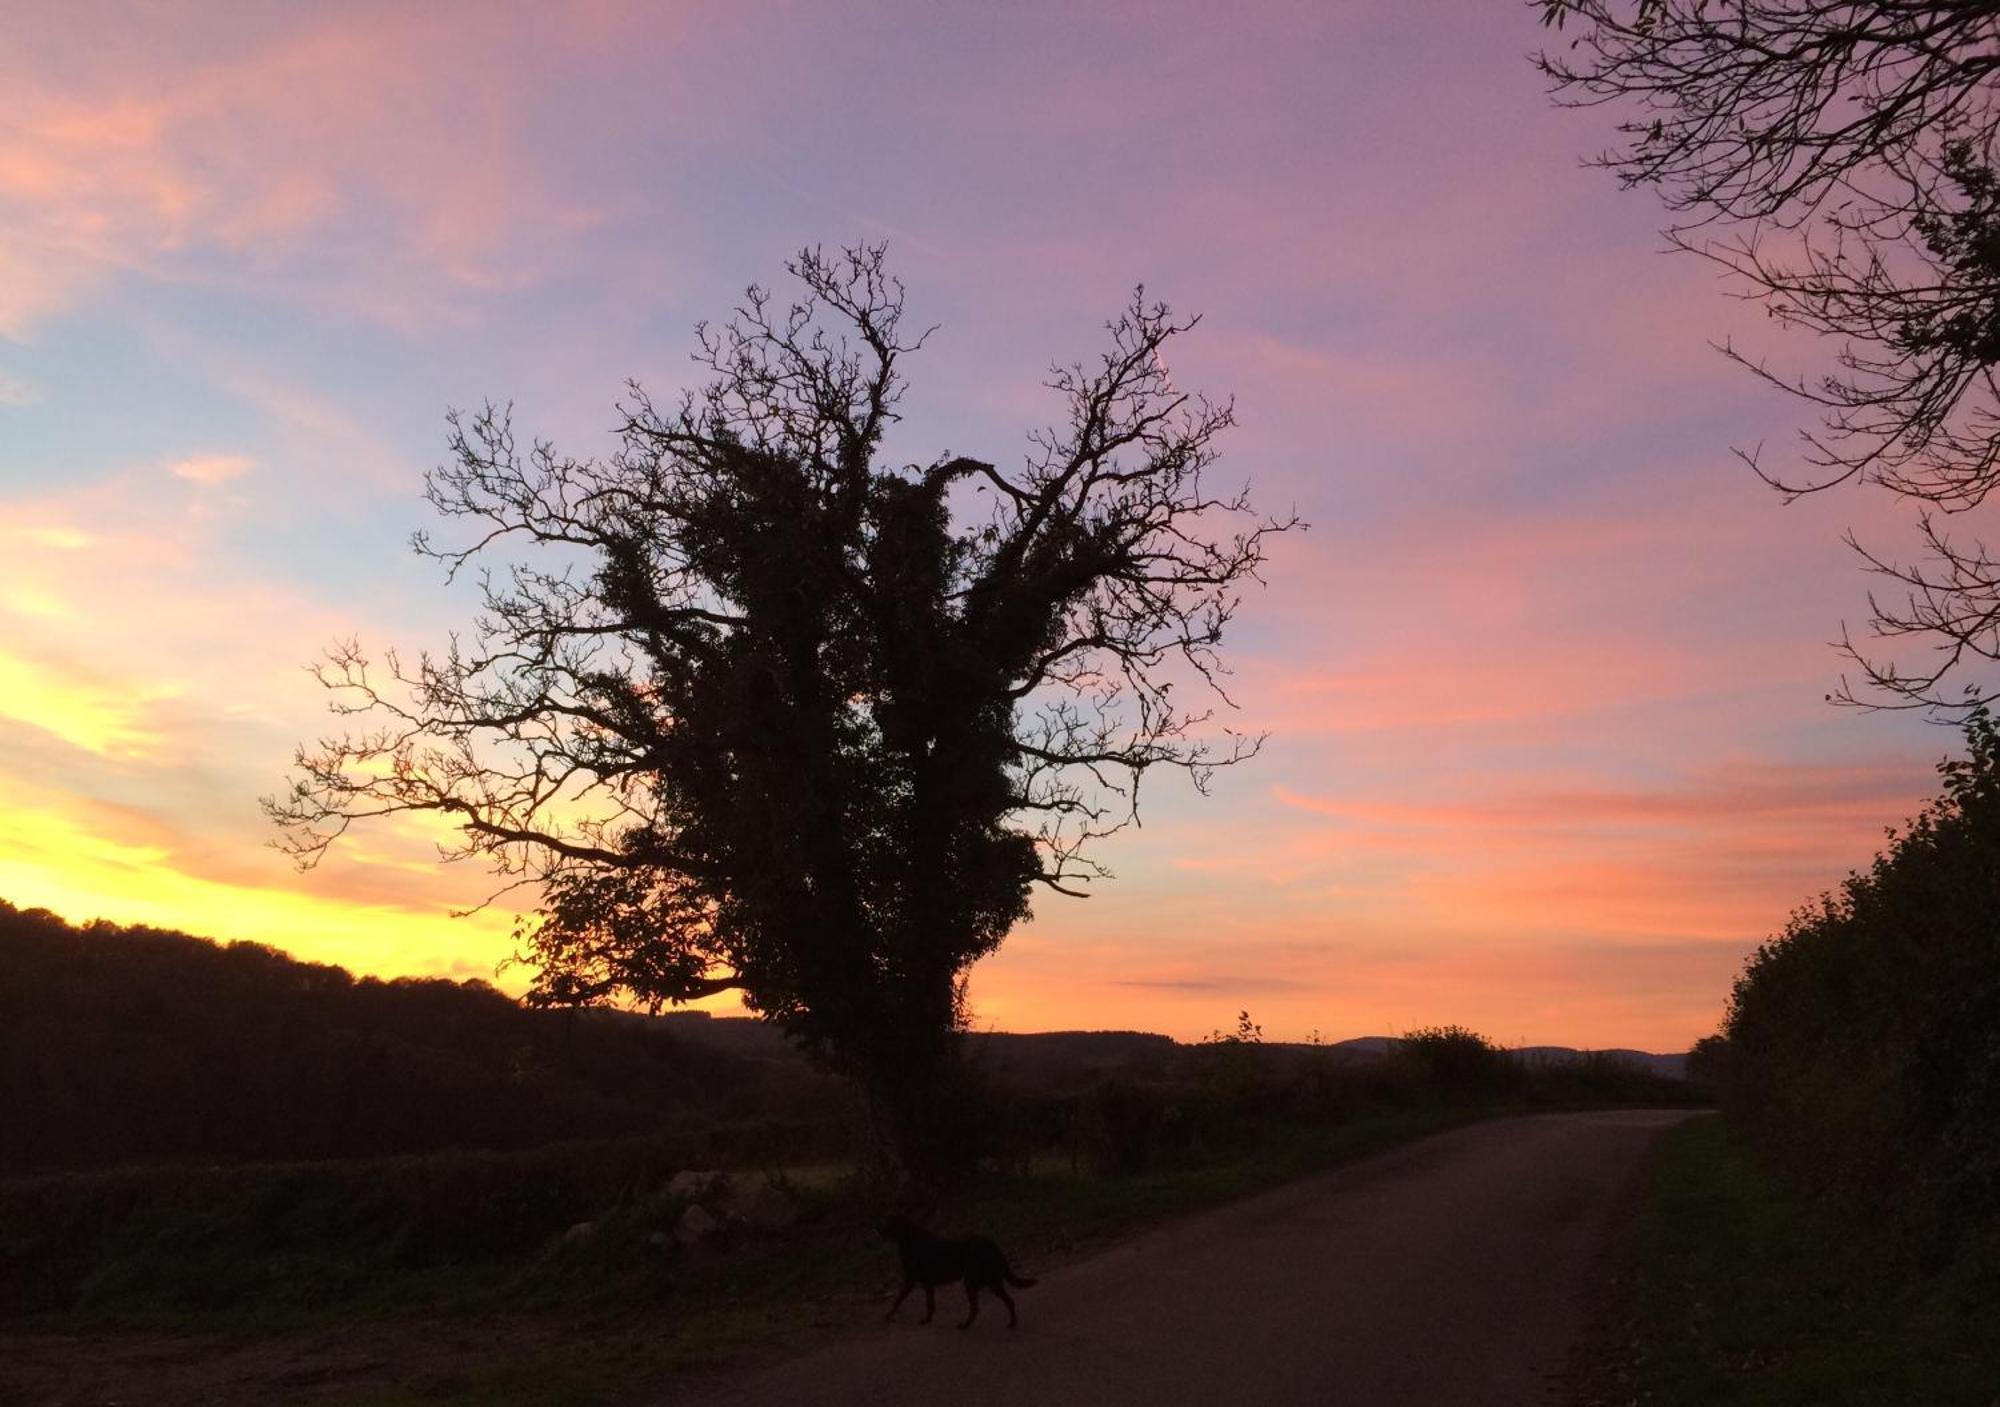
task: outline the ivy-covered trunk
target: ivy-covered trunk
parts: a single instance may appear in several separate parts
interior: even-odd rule
[[[875,1072],[863,1079],[871,1120],[871,1160],[874,1174],[889,1184],[936,1192],[958,1184],[974,1170],[987,1140],[981,1112],[986,1104],[956,1038],[926,1061]]]

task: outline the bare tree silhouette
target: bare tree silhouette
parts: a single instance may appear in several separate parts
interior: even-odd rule
[[[447,817],[460,831],[449,857],[487,860],[508,885],[535,885],[541,908],[520,933],[540,1003],[678,1002],[729,989],[870,1092],[888,1151],[912,1171],[936,1172],[967,1144],[956,1054],[966,971],[1028,913],[1033,885],[1076,894],[1105,874],[1089,847],[1137,817],[1142,777],[1162,767],[1206,779],[1253,754],[1261,740],[1213,728],[1223,634],[1272,534],[1298,522],[1256,515],[1244,493],[1207,486],[1231,408],[1173,386],[1161,348],[1194,325],[1135,294],[1097,362],[1056,367],[1048,383],[1064,409],[1016,471],[957,455],[895,468],[877,459],[903,390],[901,361],[925,341],[903,331],[903,292],[878,247],[803,253],[787,266],[801,292],[788,304],[755,287],[727,325],[699,328],[696,358],[712,379],[664,409],[631,385],[618,449],[606,459],[571,459],[543,441],[521,445],[503,408],[451,419],[451,460],[428,477],[429,503],[467,535],[449,546],[420,533],[416,547],[454,573],[478,570],[485,606],[468,639],[413,662],[341,644],[319,668],[336,712],[365,720],[364,729],[299,750],[292,789],[266,803],[293,855],[309,866],[355,821],[420,811]],[[516,546],[533,554],[496,568],[492,559]]]
[[[1874,706],[1962,709],[2000,696],[1985,667],[2000,662],[2000,561],[1973,528],[2000,480],[2000,196],[1995,166],[2000,5],[1949,0],[1537,0],[1545,23],[1568,38],[1537,58],[1566,106],[1617,105],[1623,144],[1595,159],[1628,186],[1652,186],[1679,220],[1667,233],[1672,244],[1718,263],[1778,322],[1834,339],[1836,371],[1810,379],[1784,375],[1726,343],[1722,350],[1757,375],[1817,408],[1794,468],[1772,468],[1757,449],[1737,451],[1756,473],[1788,498],[1855,481],[1874,483],[1916,505],[1923,546],[1916,561],[1899,561],[1847,539],[1890,588],[1871,597],[1873,647],[1842,639],[1864,687],[1858,695],[1845,679],[1834,698]],[[1898,660],[1897,640],[1934,647],[1927,661]]]

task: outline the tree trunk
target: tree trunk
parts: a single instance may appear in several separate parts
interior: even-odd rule
[[[911,1051],[907,1060],[873,1067],[861,1073],[870,1113],[873,1160],[886,1180],[929,1192],[942,1191],[962,1181],[972,1172],[990,1139],[984,1115],[988,1102],[963,1057],[956,1033],[924,1058]]]

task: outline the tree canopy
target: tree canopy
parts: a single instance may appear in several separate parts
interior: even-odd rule
[[[1255,752],[1260,740],[1213,726],[1224,633],[1273,533],[1295,526],[1209,481],[1231,406],[1176,387],[1161,349],[1196,324],[1135,293],[1096,361],[1057,366],[1047,382],[1061,410],[1015,468],[953,454],[902,466],[881,461],[904,387],[902,362],[926,340],[903,327],[903,292],[877,247],[796,257],[790,302],[753,286],[729,323],[698,328],[695,358],[709,379],[665,406],[631,384],[614,453],[583,460],[517,437],[504,407],[451,418],[450,459],[428,477],[428,502],[457,533],[415,543],[453,574],[476,570],[484,606],[468,637],[412,660],[341,644],[319,670],[337,709],[366,726],[300,750],[292,789],[267,803],[295,856],[310,865],[356,820],[428,811],[458,827],[453,857],[482,859],[540,901],[522,936],[538,1002],[677,1002],[732,988],[833,1066],[861,1076],[898,1127],[918,1125],[963,1014],[963,973],[1028,913],[1034,887],[1079,894],[1104,873],[1090,845],[1136,818],[1142,778],[1160,768],[1206,778]]]

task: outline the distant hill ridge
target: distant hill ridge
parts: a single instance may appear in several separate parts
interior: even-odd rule
[[[1562,1046],[1543,1045],[1509,1048],[1508,1053],[1530,1066],[1560,1065],[1574,1063],[1592,1057],[1620,1060],[1670,1078],[1685,1079],[1687,1053],[1654,1053],[1622,1048],[1587,1050]],[[1379,1057],[1394,1051],[1401,1038],[1390,1036],[1365,1036],[1333,1043],[1332,1048],[1370,1057]]]
[[[983,1056],[1003,1065],[1060,1054],[1074,1059],[1111,1066],[1192,1047],[1163,1034],[1123,1030],[1091,1031],[1079,1030],[1032,1033],[976,1032],[970,1039],[975,1060]],[[781,1033],[754,1018],[717,1016],[705,1011],[666,1012],[654,1018],[677,1035],[721,1049],[783,1056],[790,1051]],[[1530,1066],[1570,1064],[1592,1057],[1618,1059],[1669,1078],[1685,1078],[1686,1053],[1654,1053],[1622,1048],[1592,1050],[1546,1045],[1512,1048],[1507,1052]],[[1394,1051],[1402,1038],[1391,1036],[1363,1036],[1315,1046],[1297,1042],[1264,1042],[1266,1049],[1286,1053],[1325,1049],[1356,1058],[1377,1059]]]

